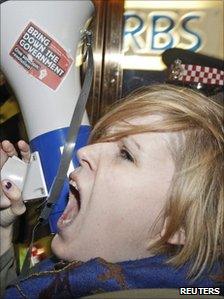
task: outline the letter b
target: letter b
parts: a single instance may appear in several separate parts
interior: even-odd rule
[[[174,21],[170,16],[164,15],[153,15],[152,18],[152,34],[151,45],[151,49],[157,51],[163,51],[169,48],[171,48],[177,44],[176,40],[177,36],[174,32],[173,30],[175,26],[175,22]]]

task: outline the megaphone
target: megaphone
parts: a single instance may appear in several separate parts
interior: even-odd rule
[[[1,3],[1,50],[0,54],[1,68],[13,90],[18,100],[24,120],[32,152],[38,152],[39,154],[47,189],[49,191],[56,175],[70,121],[80,92],[80,77],[79,68],[75,67],[76,51],[81,35],[80,31],[84,28],[86,23],[90,18],[94,10],[92,2],[88,0],[82,1],[73,0],[65,1],[22,1],[12,0]],[[67,202],[68,187],[66,183],[49,220],[51,231],[56,232],[56,224]],[[75,147],[75,151],[86,144],[90,131],[90,127],[87,115],[85,112],[79,131]],[[75,167],[79,164],[74,154],[73,163]]]

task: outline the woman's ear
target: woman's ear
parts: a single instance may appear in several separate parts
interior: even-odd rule
[[[181,227],[178,231],[173,234],[174,235],[170,237],[167,242],[170,244],[177,245],[184,245],[185,243],[185,230],[182,228]],[[167,225],[168,219],[166,218],[161,232],[160,235],[162,238],[165,234],[167,229]]]

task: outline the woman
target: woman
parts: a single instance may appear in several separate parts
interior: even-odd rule
[[[7,290],[6,298],[19,298],[23,296],[30,298],[67,298],[78,297],[96,292],[104,292],[124,289],[149,288],[177,288],[185,286],[212,287],[217,285],[220,263],[223,246],[221,235],[223,231],[223,201],[221,197],[222,183],[222,150],[223,146],[222,107],[205,97],[191,90],[167,85],[160,85],[144,88],[130,95],[102,118],[93,131],[89,145],[79,150],[77,154],[80,162],[80,167],[70,174],[70,191],[68,204],[58,222],[58,232],[52,242],[52,250],[57,257],[72,263],[58,264],[48,260],[40,264],[35,271],[40,274],[34,274]],[[9,209],[13,209],[14,202],[21,203],[21,199],[13,194],[19,190],[10,182],[3,182],[3,192],[11,203]],[[15,148],[8,142],[3,142],[2,147],[6,157],[15,154]],[[19,147],[25,160],[29,158],[29,146],[21,141]]]

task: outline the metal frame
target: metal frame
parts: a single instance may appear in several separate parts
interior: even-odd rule
[[[93,0],[95,7],[96,13],[90,29],[92,29],[94,42],[93,46],[94,50],[94,77],[92,87],[87,107],[87,109],[90,119],[91,124],[94,125],[100,117],[104,115],[109,106],[121,97],[122,91],[122,84],[123,74],[120,62],[122,58],[123,23],[124,4],[124,0]]]

